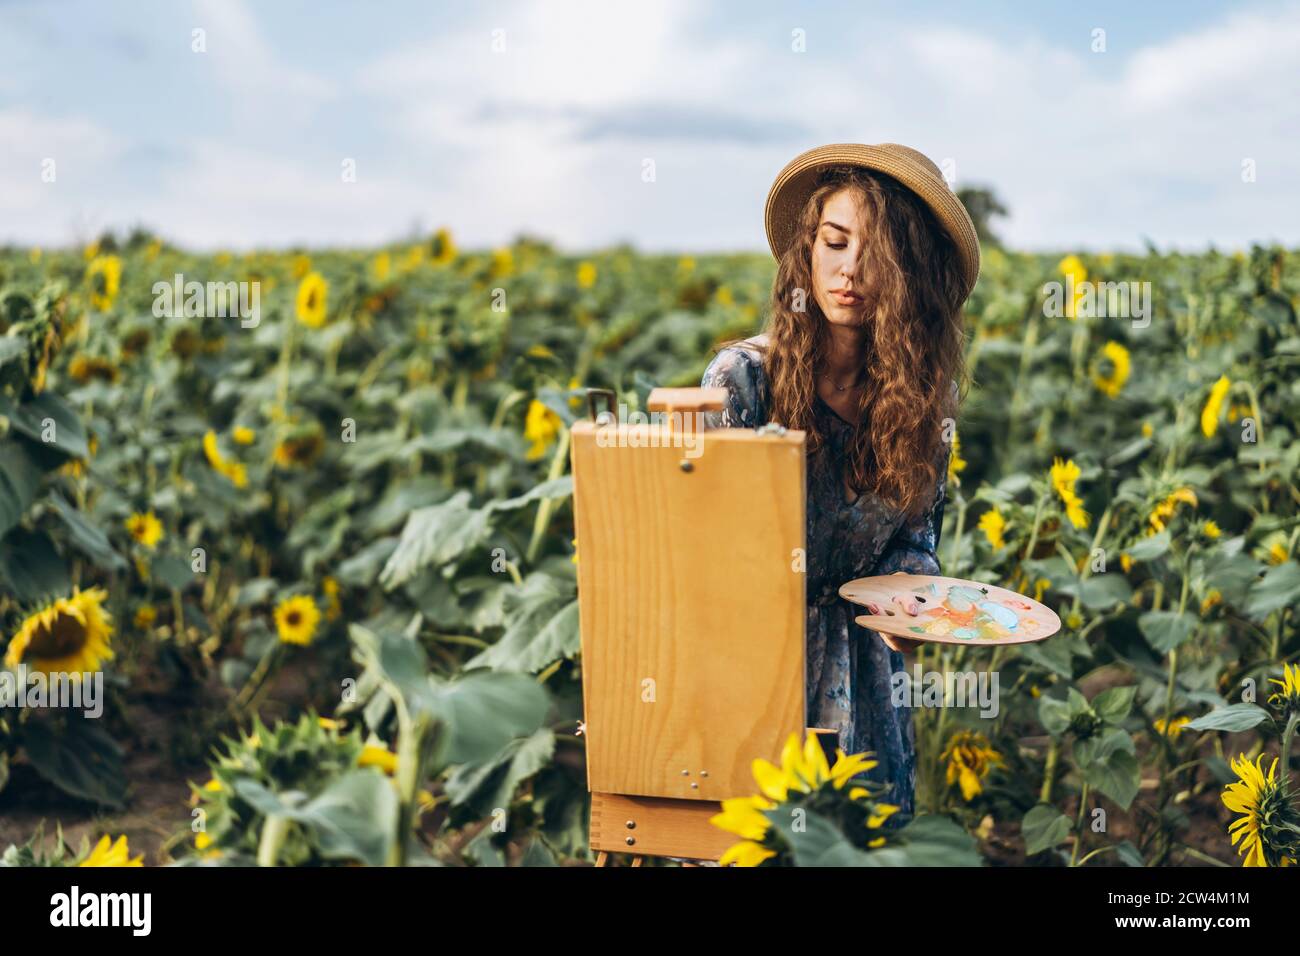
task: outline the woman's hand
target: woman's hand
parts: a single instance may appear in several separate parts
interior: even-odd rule
[[[891,635],[881,632],[877,632],[886,645],[893,650],[904,653],[912,652],[923,642]],[[917,616],[920,611],[920,605],[914,598],[907,595],[894,595],[891,599],[892,603],[900,608],[905,613],[911,616]],[[879,605],[869,602],[865,605],[869,613],[876,615],[883,613]],[[904,571],[897,571],[893,574],[904,574]]]

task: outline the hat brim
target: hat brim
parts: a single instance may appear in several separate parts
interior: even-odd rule
[[[773,255],[779,260],[794,239],[800,215],[821,170],[828,166],[845,164],[865,167],[891,176],[913,192],[928,206],[955,244],[966,282],[963,299],[969,296],[977,281],[980,267],[980,250],[977,231],[965,207],[948,186],[937,166],[919,152],[896,144],[831,144],[806,151],[795,158],[778,174],[769,192],[765,212],[766,233]]]

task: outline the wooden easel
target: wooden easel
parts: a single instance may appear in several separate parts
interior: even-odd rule
[[[702,430],[701,412],[723,408],[725,388],[653,389],[648,410],[669,416],[659,424],[597,423],[595,398],[604,394],[612,411],[614,393],[602,389],[588,393],[590,418],[571,427],[575,520],[579,546],[578,585],[588,778],[591,801],[590,845],[601,867],[613,852],[652,856],[716,861],[737,838],[709,823],[724,799],[756,793],[751,762],[759,756],[775,762],[791,733],[803,736],[805,720],[805,434],[784,428]]]

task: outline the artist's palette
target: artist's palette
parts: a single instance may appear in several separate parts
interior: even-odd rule
[[[879,612],[855,616],[856,623],[882,633],[918,641],[962,645],[999,645],[1028,643],[1042,640],[1060,631],[1061,621],[1056,613],[1038,601],[1002,587],[971,580],[916,574],[893,574],[856,579],[841,586],[839,595],[861,606],[874,605]],[[905,608],[910,601],[918,612],[914,617]]]

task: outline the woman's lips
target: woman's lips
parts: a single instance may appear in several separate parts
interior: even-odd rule
[[[852,293],[834,292],[830,292],[831,296],[839,305],[850,306],[862,303],[862,297]]]

